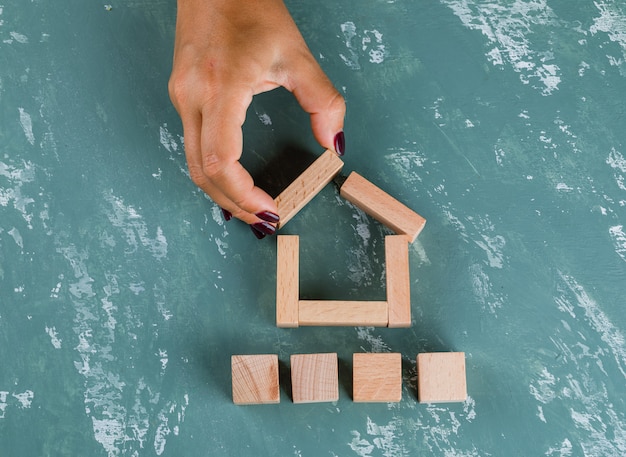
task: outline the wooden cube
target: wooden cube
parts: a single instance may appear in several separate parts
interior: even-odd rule
[[[355,353],[353,356],[353,402],[400,402],[402,395],[402,376],[401,353]]]
[[[291,356],[291,370],[293,403],[299,403],[328,402],[337,401],[339,397],[338,388],[338,361],[336,353],[328,353],[324,354],[297,354]]]
[[[299,237],[294,235],[278,235],[277,240],[277,280],[276,303],[276,325],[283,328],[288,327],[299,327]]]
[[[357,173],[353,171],[341,186],[340,191],[341,196],[398,234],[404,234],[407,238],[409,242],[413,242],[424,227],[426,220],[421,216],[391,196]]]
[[[231,360],[233,402],[238,405],[255,404],[266,404],[279,403],[280,399],[279,378],[279,367],[277,355],[232,355]]]
[[[462,402],[467,399],[465,354],[461,352],[442,352],[438,353],[426,353],[418,354],[417,359],[418,402],[423,403],[446,402]]]
[[[338,157],[336,153],[328,149],[312,164],[275,199],[280,219],[277,228],[281,228],[321,191],[340,171],[343,166],[343,161]]]
[[[410,327],[411,323],[411,308],[410,285],[408,241],[405,236],[399,235],[385,236],[385,262],[388,314],[388,326],[391,328]]]

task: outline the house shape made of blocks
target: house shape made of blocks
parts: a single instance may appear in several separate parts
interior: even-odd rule
[[[425,225],[424,218],[358,174],[353,171],[340,186],[340,195],[396,233],[385,237],[385,265],[387,297],[385,301],[300,300],[299,287],[299,237],[295,235],[277,235],[277,272],[276,323],[278,327],[319,326],[352,326],[411,327],[411,315],[409,263],[408,245],[414,241]],[[328,149],[275,199],[280,218],[279,229],[283,226],[341,171],[344,162],[332,151]]]

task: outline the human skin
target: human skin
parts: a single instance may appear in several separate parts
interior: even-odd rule
[[[277,220],[277,207],[270,195],[255,185],[252,177],[239,162],[243,145],[242,126],[254,95],[282,86],[292,92],[303,109],[310,114],[312,132],[321,145],[342,155],[345,144],[343,133],[345,102],[314,58],[282,0],[178,0],[173,67],[169,83],[169,94],[183,124],[185,151],[191,179],[223,209],[226,216],[231,215],[251,225],[259,235],[274,233]]]

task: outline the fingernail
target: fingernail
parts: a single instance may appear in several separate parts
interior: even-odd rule
[[[278,220],[280,219],[278,215],[272,212],[268,211],[264,211],[257,213],[256,216],[264,221],[272,223],[276,223],[280,221]]]
[[[267,222],[258,222],[260,223],[251,224],[251,227],[265,235],[272,235],[275,233],[276,229],[274,226]]]
[[[233,217],[231,212],[222,208],[221,209],[222,213],[224,218],[226,222],[230,221],[232,218]]]
[[[250,225],[250,228],[253,233],[258,240],[263,239],[266,235],[258,230],[252,225]]]
[[[341,131],[335,135],[334,141],[334,145],[336,153],[340,156],[343,156],[345,152],[345,136],[343,130]]]

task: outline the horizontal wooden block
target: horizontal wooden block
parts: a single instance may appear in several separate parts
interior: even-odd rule
[[[445,402],[462,402],[467,399],[465,354],[461,352],[451,352],[445,353],[426,353],[418,354],[417,359],[417,367],[418,401],[422,403]]]
[[[283,328],[290,327],[298,327],[299,311],[299,237],[294,235],[277,235],[277,280],[276,303],[276,325]]]
[[[402,374],[401,353],[355,353],[353,356],[353,402],[400,402],[402,395]]]
[[[291,370],[293,403],[299,403],[328,402],[337,401],[339,397],[338,388],[338,362],[336,353],[328,353],[324,354],[299,354],[291,356]]]
[[[279,403],[280,399],[279,378],[279,368],[277,355],[232,355],[231,360],[233,402],[238,405],[257,404]]]
[[[337,175],[342,168],[344,163],[337,155],[336,153],[330,150],[327,150],[312,164],[275,199],[280,219],[277,227],[281,228],[294,216]]]
[[[410,286],[409,263],[408,241],[405,236],[399,235],[385,236],[385,264],[388,311],[388,326],[391,328],[410,327],[411,323],[411,307]]]
[[[376,326],[383,327],[387,326],[388,318],[388,309],[387,302],[381,301],[346,301],[300,300],[299,305],[299,326]]]
[[[341,196],[398,234],[404,234],[410,242],[414,241],[424,227],[426,220],[421,216],[364,178],[356,172],[352,172],[341,186],[340,191]]]

